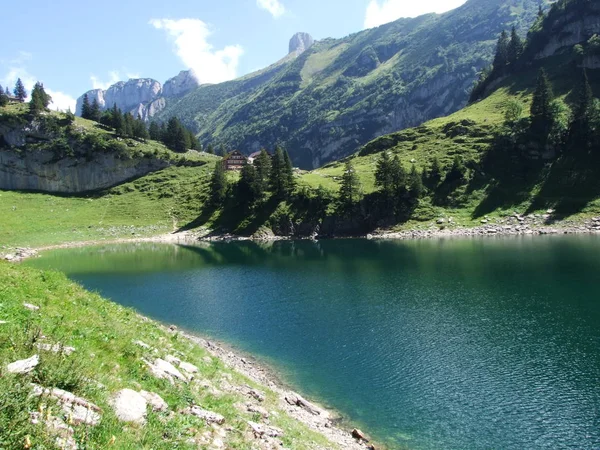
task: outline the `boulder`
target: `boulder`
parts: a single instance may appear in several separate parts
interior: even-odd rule
[[[225,418],[221,415],[217,413],[210,411],[204,409],[199,406],[193,406],[183,409],[181,414],[192,415],[198,417],[204,420],[208,424],[214,424],[221,425],[225,422]]]
[[[263,424],[259,424],[248,420],[248,424],[254,433],[256,437],[268,436],[269,437],[277,437],[283,435],[283,431],[281,429]]]
[[[153,411],[158,412],[163,412],[168,410],[168,405],[159,395],[155,393],[142,390],[140,394],[148,403],[151,407]]]
[[[39,355],[36,354],[29,358],[21,360],[16,361],[12,363],[7,366],[7,370],[9,373],[22,374],[26,374],[32,371],[39,363]]]
[[[198,367],[190,363],[186,362],[182,362],[179,364],[179,368],[190,374],[198,373],[199,370]]]
[[[27,309],[33,311],[37,311],[41,308],[40,307],[29,303],[23,303],[23,306]]]
[[[147,400],[139,393],[130,389],[123,389],[119,391],[111,398],[110,403],[113,408],[118,419],[124,422],[139,424],[144,424],[146,420],[146,416]]]
[[[353,438],[363,441],[368,442],[368,439],[364,433],[361,430],[354,428],[351,433]]]

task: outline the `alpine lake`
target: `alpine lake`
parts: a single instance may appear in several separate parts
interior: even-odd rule
[[[350,422],[390,448],[432,449],[600,449],[600,236],[510,237],[408,241],[347,240],[209,243],[193,246],[141,243],[52,250],[25,264],[63,271],[72,279],[114,301],[164,323],[223,342],[251,354],[274,369],[283,381],[304,395],[340,412]]]

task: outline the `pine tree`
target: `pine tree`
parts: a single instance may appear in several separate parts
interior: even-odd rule
[[[46,110],[51,101],[51,97],[46,93],[43,87],[42,83],[38,82],[34,85],[31,95],[30,104],[30,110],[31,114],[36,115]]]
[[[399,159],[398,155],[395,155],[391,162],[391,169],[393,184],[393,189],[396,197],[401,198],[406,192],[406,182],[407,176],[406,172]]]
[[[380,188],[381,191],[385,198],[389,199],[394,196],[394,176],[392,170],[392,162],[387,151],[383,151],[376,164],[375,179],[375,186]]]
[[[94,98],[91,104],[91,106],[89,106],[89,119],[94,121],[99,122],[101,117],[101,111],[97,98]]]
[[[547,136],[551,128],[554,121],[554,117],[552,105],[553,95],[551,86],[546,74],[545,70],[541,68],[538,75],[535,92],[534,92],[530,111],[532,123],[532,130],[542,136]]]
[[[122,113],[115,103],[114,105],[113,103],[112,114],[112,127],[114,128],[117,135],[121,135],[124,131],[124,118]]]
[[[18,78],[16,82],[15,87],[13,91],[14,95],[21,101],[25,100],[27,96],[27,92],[20,78]]]
[[[341,207],[344,212],[349,212],[361,198],[361,184],[358,175],[355,170],[351,160],[347,160],[344,167],[344,175],[343,173],[339,194],[339,202]]]
[[[161,141],[161,135],[160,126],[154,121],[152,121],[149,126],[148,130],[150,139],[157,141]]]
[[[75,116],[71,110],[70,108],[69,108],[66,113],[66,119],[68,124],[70,125],[74,123],[75,121]]]
[[[524,47],[523,41],[518,34],[515,27],[513,26],[511,34],[511,38],[508,47],[507,52],[508,64],[514,65],[518,61],[522,54]]]
[[[493,63],[494,71],[498,72],[502,72],[506,66],[508,62],[508,56],[509,40],[508,35],[505,30],[503,30],[498,40],[495,57]]]
[[[573,108],[572,120],[569,127],[568,146],[571,150],[582,149],[588,149],[593,140],[594,116],[593,112],[594,108],[594,100],[593,95],[585,69],[584,68],[581,79],[577,88],[577,102]]]
[[[85,119],[90,119],[91,115],[91,106],[90,106],[88,94],[87,93],[83,95],[82,102],[81,113],[81,117]]]
[[[260,187],[258,182],[256,168],[252,165],[247,163],[242,166],[240,173],[240,178],[237,184],[238,193],[237,197],[241,204],[246,207],[252,207],[256,201],[260,196]]]
[[[284,186],[284,194],[286,198],[291,196],[295,189],[295,181],[292,162],[286,149],[283,153],[283,169],[282,178]]]
[[[211,154],[215,154],[213,145],[212,144],[208,144],[207,148],[206,149],[206,153]]]
[[[10,89],[7,87],[9,86],[5,87],[5,94],[7,97],[11,95]]]
[[[257,158],[255,159],[254,164],[257,174],[257,178],[260,185],[260,190],[262,194],[267,188],[269,180],[271,167],[271,159],[266,150],[263,148]]]
[[[8,104],[9,100],[8,95],[6,95],[4,90],[0,84],[0,107],[6,106]]]
[[[225,201],[227,193],[227,180],[223,163],[221,160],[220,160],[215,163],[215,166],[211,180],[210,189],[210,195],[211,203],[215,206],[219,206]]]
[[[415,165],[413,163],[409,177],[409,191],[410,197],[414,199],[418,199],[422,196],[424,191],[424,187],[422,181],[422,176],[418,171]]]
[[[462,157],[457,154],[454,159],[450,170],[446,176],[445,183],[461,183],[465,182],[467,170],[464,164]]]
[[[284,170],[284,156],[281,147],[277,146],[272,160],[269,185],[271,190],[276,197],[276,198],[283,199],[286,193],[285,191]]]
[[[133,125],[133,137],[140,140],[144,141],[148,139],[149,137],[149,133],[146,127],[146,125],[139,115],[138,115],[137,119],[134,120]]]
[[[430,189],[436,189],[439,185],[441,181],[442,177],[442,168],[437,157],[434,157],[432,161],[430,169],[427,178],[427,184]]]

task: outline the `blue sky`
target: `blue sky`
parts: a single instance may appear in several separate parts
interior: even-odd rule
[[[41,80],[55,100],[54,108],[74,108],[74,99],[91,88],[105,88],[116,81],[140,77],[154,78],[162,83],[182,70],[193,68],[201,82],[219,82],[234,78],[267,66],[286,55],[290,37],[297,31],[309,32],[315,39],[330,37],[337,38],[402,17],[412,17],[432,11],[441,12],[457,7],[466,0],[363,0],[159,0],[106,0],[94,3],[71,0],[32,0],[27,3],[27,8],[11,8],[11,21],[3,20],[3,51],[0,57],[0,84],[12,87],[17,77],[21,77],[29,89],[36,80]]]

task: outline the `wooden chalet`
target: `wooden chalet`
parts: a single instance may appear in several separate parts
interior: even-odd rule
[[[19,99],[19,98],[14,96],[8,95],[8,101],[12,103],[24,103],[24,100]]]
[[[248,158],[239,151],[235,150],[230,153],[224,157],[223,162],[225,169],[230,171],[235,170],[240,170],[248,162]]]

